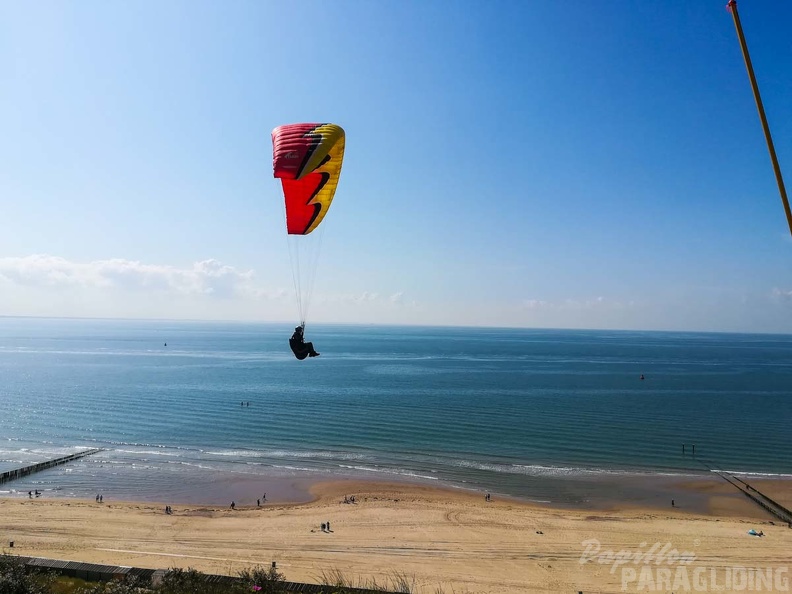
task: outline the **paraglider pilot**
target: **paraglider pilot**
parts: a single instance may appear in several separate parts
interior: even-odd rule
[[[308,357],[315,357],[320,355],[320,353],[316,352],[311,342],[304,342],[304,323],[301,325],[296,327],[294,332],[289,341],[289,345],[297,359],[302,360]]]

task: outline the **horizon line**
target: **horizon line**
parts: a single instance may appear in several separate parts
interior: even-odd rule
[[[330,322],[311,322],[311,326],[348,326],[371,327],[439,328],[450,329],[517,330],[572,332],[600,332],[700,334],[722,334],[756,336],[786,336],[792,338],[792,333],[778,332],[754,332],[719,330],[641,329],[595,328],[572,328],[521,326],[495,326],[468,324],[436,324],[398,323]],[[290,325],[294,322],[270,320],[239,320],[217,319],[173,318],[97,317],[79,316],[46,316],[24,315],[8,315],[0,314],[0,319],[13,319],[95,321],[154,322],[207,323],[234,324]]]

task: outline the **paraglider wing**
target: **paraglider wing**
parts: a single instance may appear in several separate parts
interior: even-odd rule
[[[272,131],[274,177],[281,179],[285,198],[287,231],[291,235],[307,235],[317,228],[327,213],[336,191],[342,165],[345,145],[345,133],[341,127],[333,124],[304,123],[279,126]]]

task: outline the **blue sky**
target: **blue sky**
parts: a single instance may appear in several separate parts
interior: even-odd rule
[[[338,192],[327,218],[309,323],[322,322],[792,332],[792,244],[730,15],[723,0],[648,2],[532,1],[486,2],[340,0],[336,2],[0,2],[0,315],[84,316],[292,321],[297,317],[279,183],[272,178],[270,131],[285,122],[330,121],[345,127],[348,144]],[[781,165],[792,185],[792,2],[741,1],[739,8]]]

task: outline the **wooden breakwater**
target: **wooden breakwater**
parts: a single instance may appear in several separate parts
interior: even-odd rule
[[[30,465],[20,468],[4,472],[0,476],[0,484],[10,481],[66,463],[87,456],[101,452],[102,448],[95,448],[50,460]]]
[[[722,470],[717,470],[718,467],[710,461],[698,458],[699,463],[710,471],[714,473],[737,489],[756,504],[775,517],[786,523],[792,528],[792,511],[762,493],[757,489],[733,474]]]
[[[751,491],[775,509],[774,515],[792,525],[792,511],[760,491],[751,485],[734,475],[730,475],[734,480],[740,483],[744,486],[746,493]]]

